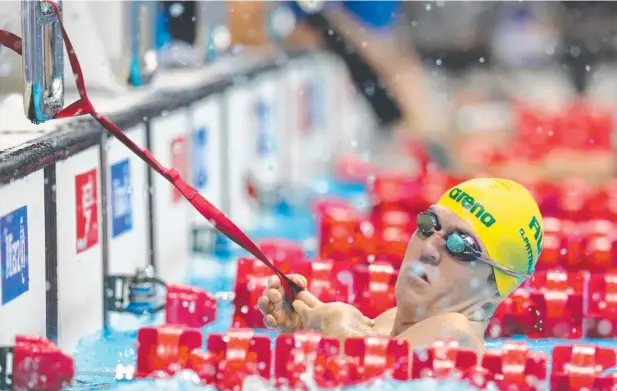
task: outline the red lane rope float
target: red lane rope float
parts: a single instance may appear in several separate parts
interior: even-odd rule
[[[261,261],[279,277],[290,303],[302,289],[272,264],[253,241],[227,217],[207,200],[194,188],[184,181],[176,170],[166,168],[156,160],[149,150],[140,148],[116,126],[108,119],[96,111],[88,97],[82,70],[72,44],[67,34],[60,16],[60,12],[56,4],[50,1],[42,1],[52,7],[55,14],[58,19],[62,34],[80,98],[56,114],[53,119],[64,118],[89,114],[105,129],[159,174],[169,181],[189,202],[201,215],[207,219],[223,234]],[[0,44],[22,56],[22,39],[8,31],[0,30]]]

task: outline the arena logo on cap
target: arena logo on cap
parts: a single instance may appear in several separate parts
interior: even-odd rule
[[[1,264],[0,274],[2,278],[2,304],[5,304],[25,293],[29,291],[29,268],[28,245],[28,231],[27,206],[23,206],[0,218],[0,229],[1,237],[0,250]]]
[[[491,227],[496,221],[494,217],[490,212],[486,211],[484,206],[480,203],[475,201],[474,197],[473,197],[462,190],[455,187],[449,193],[449,198],[450,198],[461,205],[463,209],[470,211],[472,215],[476,217],[483,225],[487,227]]]

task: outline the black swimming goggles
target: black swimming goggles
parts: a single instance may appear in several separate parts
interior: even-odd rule
[[[417,228],[424,237],[428,237],[435,234],[445,240],[447,250],[452,257],[464,262],[481,261],[515,278],[523,280],[529,278],[529,273],[523,273],[506,267],[489,258],[482,257],[482,252],[480,246],[472,236],[459,232],[453,232],[445,235],[438,232],[442,229],[435,213],[429,211],[418,213],[417,220]]]

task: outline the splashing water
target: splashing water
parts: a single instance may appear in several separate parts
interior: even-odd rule
[[[149,379],[145,380],[136,380],[129,383],[122,383],[112,388],[113,390],[122,391],[216,391],[215,387],[202,385],[198,383],[196,374],[189,370],[177,373],[174,377],[153,380]],[[403,391],[407,390],[416,391],[469,391],[476,390],[476,388],[457,381],[449,381],[421,380],[410,382],[402,382],[387,380],[377,380],[368,383],[346,388],[344,390],[355,391]],[[240,391],[276,391],[281,390],[274,387],[269,381],[257,376],[251,376],[246,378]],[[309,391],[316,391],[320,390],[311,379],[307,377],[303,377]]]

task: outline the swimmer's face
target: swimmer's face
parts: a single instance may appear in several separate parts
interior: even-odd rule
[[[493,268],[481,261],[466,262],[451,254],[447,249],[445,240],[438,235],[425,236],[417,229],[409,243],[398,277],[395,288],[398,310],[407,319],[418,321],[435,314],[445,312],[459,312],[495,300],[497,289],[494,282],[489,282]],[[454,232],[471,237],[479,245],[483,256],[488,257],[484,246],[468,224],[446,208],[434,204],[430,209],[435,215],[440,225],[438,234],[447,235]]]

